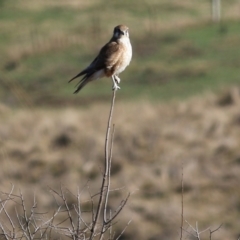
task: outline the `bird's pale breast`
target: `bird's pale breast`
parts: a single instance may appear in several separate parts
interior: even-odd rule
[[[129,38],[124,38],[120,40],[121,48],[122,51],[121,56],[116,64],[115,73],[117,75],[121,73],[121,72],[125,70],[125,69],[129,64],[131,60],[132,56],[132,49],[131,44]]]

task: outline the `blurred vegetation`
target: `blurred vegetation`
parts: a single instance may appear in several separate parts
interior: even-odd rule
[[[237,9],[239,2],[234,0],[223,2],[223,18],[220,24],[211,23],[210,6],[210,1],[203,1],[196,3],[190,0],[185,2],[163,0],[159,1],[153,0],[140,2],[136,4],[134,0],[128,1],[105,1],[95,0],[90,2],[78,1],[34,1],[26,0],[19,2],[11,1],[1,1],[0,16],[1,26],[0,30],[1,76],[2,87],[0,91],[0,99],[6,103],[11,104],[17,103],[45,105],[87,102],[106,99],[111,93],[111,80],[103,79],[88,85],[78,96],[72,95],[75,85],[66,83],[70,78],[89,64],[97,54],[99,50],[111,37],[113,28],[116,24],[124,23],[130,27],[130,35],[133,47],[133,59],[131,64],[121,76],[121,91],[118,98],[125,99],[135,99],[144,98],[168,100],[183,98],[201,93],[207,90],[215,90],[230,85],[239,83],[240,69],[239,55],[240,29],[239,15]]]
[[[47,193],[46,186],[58,189],[60,181],[74,192],[88,180],[93,193],[99,191],[100,170],[104,155],[103,149],[109,103],[112,83],[110,79],[102,79],[88,85],[77,95],[73,95],[75,83],[68,84],[68,80],[91,62],[102,46],[110,39],[114,26],[122,23],[130,26],[130,36],[133,47],[133,58],[131,64],[121,75],[121,89],[117,94],[117,101],[114,118],[116,125],[113,159],[112,188],[127,187],[119,192],[114,192],[110,202],[112,210],[128,191],[134,192],[120,223],[119,232],[125,227],[125,223],[133,218],[133,222],[122,239],[178,239],[181,214],[181,168],[184,161],[184,217],[193,224],[198,220],[201,230],[211,226],[218,226],[223,222],[223,227],[216,235],[215,239],[238,239],[239,233],[240,194],[239,190],[240,172],[240,155],[239,151],[240,137],[240,91],[238,86],[240,82],[240,13],[240,2],[236,0],[222,1],[222,21],[215,25],[211,20],[211,2],[207,0],[198,1],[156,0],[140,1],[132,0],[110,1],[52,0],[30,1],[0,0],[0,66],[1,70],[0,107],[0,116],[1,191],[8,192],[10,182],[25,193],[30,201],[36,188],[36,198],[42,205],[45,211],[52,210],[53,200]],[[204,97],[191,97],[207,93]],[[207,231],[204,239],[210,239]]]
[[[235,88],[219,96],[211,95],[204,98],[195,98],[190,101],[160,104],[140,101],[126,104],[117,102],[113,121],[116,125],[113,156],[111,182],[111,188],[120,191],[111,191],[109,204],[113,212],[128,192],[132,192],[132,196],[120,216],[115,229],[119,234],[130,219],[134,219],[121,239],[137,239],[141,240],[160,239],[179,239],[181,212],[181,187],[182,163],[184,167],[184,219],[194,226],[197,220],[200,231],[209,227],[213,230],[222,223],[222,228],[214,234],[213,239],[236,239],[239,235],[240,217],[240,193],[239,189],[240,175],[240,154],[239,150],[240,136],[240,89]],[[82,209],[85,213],[89,207],[89,191],[93,194],[98,192],[101,181],[101,171],[104,160],[104,137],[109,104],[92,104],[89,108],[33,109],[20,109],[14,110],[0,105],[0,140],[1,168],[0,172],[1,192],[9,192],[10,183],[14,184],[17,193],[20,188],[27,200],[31,202],[34,194],[42,213],[51,212],[56,208],[56,203],[49,192],[48,186],[58,191],[60,182],[73,193],[83,188],[88,181],[89,190],[81,191]],[[208,230],[200,239],[210,239]],[[185,222],[184,228],[190,230]],[[189,236],[183,239],[194,239]],[[16,211],[12,208],[13,216]]]

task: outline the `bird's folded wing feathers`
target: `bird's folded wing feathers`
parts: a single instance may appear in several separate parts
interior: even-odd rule
[[[116,42],[112,41],[111,41],[104,46],[103,46],[98,55],[87,68],[86,68],[71,79],[68,81],[70,82],[75,79],[83,75],[87,74],[87,77],[91,76],[93,74],[97,71],[101,69],[110,68],[113,66],[114,66],[121,56],[121,51],[118,50],[122,47]]]
[[[121,55],[121,51],[118,50],[122,47],[116,42],[109,42],[101,49],[99,54],[97,58],[93,62],[90,66],[91,66],[97,70],[105,68],[111,68],[119,59]]]

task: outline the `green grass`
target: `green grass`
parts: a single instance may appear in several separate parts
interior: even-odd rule
[[[153,0],[147,4],[140,4],[135,7],[135,0],[130,2],[116,2],[103,5],[97,1],[84,7],[75,8],[71,6],[51,5],[32,9],[21,7],[13,15],[13,10],[19,6],[13,6],[12,1],[4,2],[0,12],[1,26],[0,49],[2,57],[0,61],[2,68],[2,80],[5,86],[0,91],[0,98],[7,103],[10,95],[14,98],[12,87],[18,88],[34,102],[42,102],[47,103],[46,98],[67,102],[75,99],[89,101],[93,99],[106,99],[111,93],[111,79],[104,79],[87,85],[77,97],[72,95],[76,83],[67,84],[67,81],[90,63],[104,43],[109,40],[112,33],[112,28],[121,17],[130,25],[130,31],[133,48],[133,58],[131,64],[121,76],[121,90],[118,95],[122,99],[138,99],[143,97],[155,100],[168,100],[184,98],[210,90],[216,91],[221,88],[240,83],[240,62],[239,58],[240,52],[239,44],[240,40],[240,20],[224,20],[221,25],[210,23],[203,13],[203,8],[193,8],[193,4],[176,4],[164,0],[157,2]],[[178,15],[179,20],[187,20],[186,24],[181,27],[172,25],[176,21],[174,13]],[[118,9],[119,16],[115,16],[111,10]],[[102,15],[98,11],[101,5],[104,11]],[[145,23],[144,27],[136,23]],[[193,22],[200,18],[199,22]],[[107,19],[115,19],[111,22]]]

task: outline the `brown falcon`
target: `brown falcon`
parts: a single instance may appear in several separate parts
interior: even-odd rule
[[[120,79],[118,75],[128,66],[131,60],[132,56],[132,49],[129,37],[128,27],[124,25],[119,25],[114,28],[112,37],[108,43],[102,47],[98,55],[91,64],[70,80],[68,81],[70,82],[78,77],[83,76],[77,85],[77,88],[74,93],[78,92],[89,82],[104,77],[111,77],[113,82],[113,91],[121,88],[117,85],[120,83]]]

